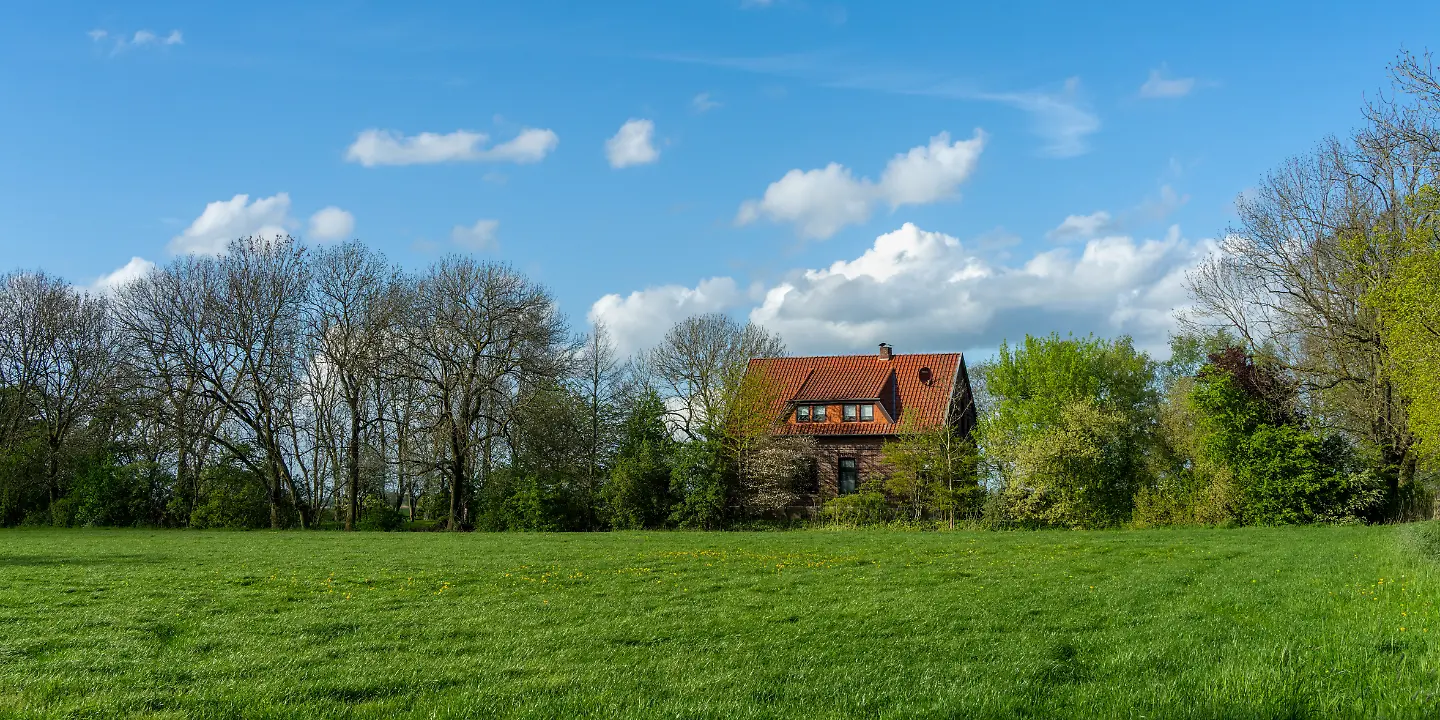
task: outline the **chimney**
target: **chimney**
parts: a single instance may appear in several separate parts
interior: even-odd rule
[[[886,343],[879,343],[879,359],[889,361],[892,357],[892,348]]]

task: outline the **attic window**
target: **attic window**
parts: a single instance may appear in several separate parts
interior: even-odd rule
[[[811,413],[810,412],[810,405],[799,405],[796,410],[796,422],[809,422]]]
[[[871,404],[864,404],[859,406],[860,421],[865,422],[870,422],[874,420],[874,406]]]
[[[843,422],[855,422],[859,419],[858,410],[858,406],[853,404],[845,404],[843,407]]]
[[[928,367],[923,367],[918,370],[918,377],[921,383],[928,385],[932,382],[932,370]]]

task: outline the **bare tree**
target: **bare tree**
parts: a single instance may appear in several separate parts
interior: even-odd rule
[[[752,323],[742,326],[721,312],[689,317],[678,323],[668,331],[662,343],[648,354],[647,361],[662,394],[667,397],[667,410],[672,423],[689,438],[696,438],[707,424],[723,423],[727,408],[740,391],[747,363],[752,358],[778,357],[786,351],[779,337]]]
[[[362,439],[379,421],[381,411],[378,405],[369,402],[374,384],[385,364],[387,354],[395,349],[392,326],[398,307],[398,273],[379,255],[360,243],[352,241],[325,248],[313,258],[314,287],[310,309],[308,331],[316,351],[313,361],[323,372],[333,377],[346,410],[344,443],[347,511],[344,520],[346,530],[353,530],[360,513]]]
[[[475,490],[488,472],[494,440],[502,437],[520,386],[537,379],[555,379],[563,374],[567,354],[565,324],[547,291],[505,266],[475,261],[467,257],[451,256],[435,264],[416,284],[410,313],[417,321],[406,324],[406,352],[401,357],[404,374],[421,386],[427,405],[436,412],[431,425],[444,439],[445,455],[435,465],[446,474],[450,497],[447,526],[455,530],[469,523],[469,504]]]
[[[1407,234],[1406,198],[1438,179],[1434,149],[1419,141],[1433,124],[1435,101],[1402,107],[1393,101],[1372,107],[1373,122],[1348,140],[1329,138],[1315,151],[1292,160],[1266,177],[1254,195],[1237,200],[1239,225],[1229,230],[1219,252],[1188,278],[1197,306],[1186,319],[1191,325],[1233,328],[1253,349],[1274,353],[1296,376],[1317,422],[1342,430],[1376,448],[1391,491],[1408,482],[1415,472],[1414,440],[1406,420],[1406,398],[1396,389],[1390,357],[1374,309],[1365,302],[1367,295],[1389,274],[1404,251],[1402,240]],[[1415,63],[1402,63],[1399,78],[1402,88]]]
[[[603,478],[605,464],[614,453],[620,419],[619,407],[625,388],[625,368],[619,360],[607,327],[601,322],[595,322],[578,359],[578,369],[574,383],[577,393],[585,402],[585,426],[583,430],[583,480],[582,495],[587,500],[586,505],[593,511]],[[593,525],[597,520],[592,514],[587,519],[587,524]]]
[[[1,383],[18,389],[14,397],[34,412],[44,429],[47,460],[45,481],[50,503],[58,499],[62,450],[74,431],[89,418],[90,413],[111,397],[118,374],[118,337],[105,298],[79,292],[59,278],[40,273],[26,273],[7,277],[0,305],[0,320],[6,327],[4,362],[0,362]],[[12,433],[17,418],[11,417],[7,422]]]

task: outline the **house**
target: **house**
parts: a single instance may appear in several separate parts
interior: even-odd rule
[[[884,471],[878,460],[883,443],[896,438],[902,417],[909,414],[923,427],[950,422],[960,434],[968,434],[976,423],[976,412],[969,378],[962,353],[899,354],[882,342],[878,354],[750,359],[746,372],[748,377],[760,377],[778,397],[775,404],[781,434],[814,436],[818,445],[817,470],[807,504],[816,505],[836,495],[854,492],[868,476]]]

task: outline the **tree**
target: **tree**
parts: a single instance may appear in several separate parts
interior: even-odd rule
[[[1203,368],[1191,393],[1200,431],[1198,452],[1212,464],[1227,468],[1237,487],[1236,512],[1240,521],[1250,524],[1293,524],[1361,518],[1374,511],[1383,499],[1374,475],[1355,471],[1349,442],[1337,432],[1320,434],[1309,429],[1295,402],[1294,385],[1274,363],[1256,362],[1237,347],[1210,355],[1210,362]]]
[[[663,402],[657,393],[650,391],[641,395],[631,406],[621,426],[619,445],[609,478],[602,491],[608,523],[615,529],[658,528],[668,520],[672,504],[671,485],[672,457],[676,445],[666,426]]]
[[[1375,465],[1392,498],[1414,479],[1417,458],[1407,412],[1408,396],[1397,384],[1397,372],[1389,338],[1374,306],[1363,300],[1386,283],[1410,251],[1405,239],[1413,234],[1417,220],[1410,199],[1436,182],[1440,158],[1435,151],[1435,122],[1440,105],[1433,73],[1412,56],[1404,55],[1391,71],[1400,95],[1377,100],[1366,112],[1370,122],[1348,139],[1328,138],[1314,151],[1293,159],[1266,176],[1255,193],[1237,200],[1239,224],[1228,231],[1218,253],[1188,278],[1196,304],[1188,319],[1191,325],[1232,328],[1250,351],[1268,349],[1299,384],[1299,390],[1315,423],[1343,433],[1373,450]]]
[[[619,427],[616,421],[625,392],[625,369],[619,361],[607,327],[597,320],[586,340],[578,359],[579,371],[573,381],[576,391],[584,400],[585,420],[581,442],[584,461],[581,491],[587,511],[585,527],[591,529],[598,519],[593,511],[598,504],[607,466],[614,457]]]
[[[1113,526],[1129,517],[1136,489],[1145,483],[1146,451],[1150,441],[1157,395],[1152,382],[1154,365],[1146,354],[1136,351],[1128,337],[1113,341],[1094,338],[1074,339],[1052,335],[1043,339],[1030,336],[1013,351],[1003,342],[995,360],[979,369],[991,401],[976,430],[984,461],[997,479],[1006,511],[1019,522],[1069,527]]]
[[[729,407],[740,392],[748,361],[753,358],[779,357],[786,351],[779,337],[752,323],[742,326],[721,312],[688,317],[671,328],[659,346],[650,353],[647,359],[662,391],[670,401],[668,413],[672,423],[688,438],[695,439],[701,436],[701,428],[722,426]]]
[[[911,519],[920,520],[928,513],[937,513],[946,518],[950,527],[955,528],[956,514],[978,508],[984,493],[978,482],[976,449],[972,439],[961,435],[951,423],[928,427],[920,425],[912,413],[902,418],[897,438],[882,447],[881,462],[890,470],[884,479],[884,490],[907,505]]]
[[[393,325],[399,309],[398,274],[383,257],[358,242],[352,241],[322,249],[313,260],[315,278],[310,311],[309,336],[315,350],[312,361],[336,381],[346,412],[345,464],[347,511],[345,515],[345,530],[353,530],[361,509],[361,446],[364,435],[379,423],[380,406],[369,403],[370,393],[389,356],[398,350]]]
[[[415,285],[408,312],[413,320],[404,327],[406,352],[401,355],[402,373],[415,380],[435,414],[431,425],[443,440],[445,453],[434,465],[445,474],[450,496],[445,525],[456,530],[469,523],[469,504],[479,481],[483,482],[493,462],[494,441],[502,437],[520,386],[562,376],[568,353],[565,324],[547,291],[503,265],[479,262],[467,257],[451,256],[435,264]]]

